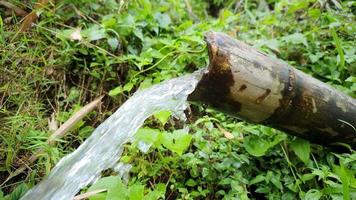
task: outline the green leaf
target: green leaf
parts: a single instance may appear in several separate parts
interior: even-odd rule
[[[108,190],[107,195],[105,200],[127,200],[128,194],[126,186],[121,182],[117,185],[117,186]]]
[[[10,200],[19,200],[28,190],[29,189],[26,183],[21,183],[21,184],[17,186],[7,198]]]
[[[109,38],[107,41],[112,50],[116,50],[119,44],[119,43],[118,39],[114,38]]]
[[[171,111],[162,111],[155,113],[153,116],[157,119],[163,124],[161,125],[165,125],[169,119],[171,115]]]
[[[162,144],[168,149],[178,154],[178,155],[182,155],[183,152],[189,147],[192,137],[191,135],[187,133],[183,130],[177,130],[172,133],[167,133],[163,134],[163,139]]]
[[[288,11],[288,13],[293,13],[299,10],[304,9],[308,7],[309,3],[308,1],[295,1],[295,3],[293,3],[290,7]]]
[[[170,26],[171,20],[169,15],[165,13],[163,14],[159,12],[157,13],[155,13],[154,17],[155,19],[158,23],[161,28],[168,28],[169,24]]]
[[[321,198],[322,194],[319,190],[315,189],[312,189],[308,191],[305,195],[304,199],[307,200],[317,200]]]
[[[258,156],[257,157],[265,155],[268,149],[272,147],[269,141],[264,139],[261,137],[255,135],[251,135],[244,138],[244,146],[248,153],[249,153],[254,156]]]
[[[345,59],[344,52],[342,46],[341,41],[336,32],[333,28],[331,29],[330,29],[336,48],[336,49],[338,53],[339,58],[338,63],[340,67],[340,70],[343,70],[345,67]]]
[[[193,187],[197,185],[196,181],[195,181],[192,179],[188,179],[188,181],[186,181],[185,185],[190,186],[188,187]]]
[[[260,175],[258,175],[249,182],[249,184],[252,184],[250,185],[254,184],[264,181],[265,179],[264,175],[258,174]]]
[[[159,137],[159,135],[161,131],[157,129],[147,128],[140,128],[135,135],[135,138],[138,140],[148,143],[156,143]]]
[[[90,41],[93,41],[98,40],[104,38],[105,38],[106,34],[105,33],[105,29],[101,27],[98,25],[93,25],[93,26],[87,29],[81,31],[82,36],[86,38]]]
[[[82,138],[86,138],[90,136],[94,129],[92,126],[86,126],[82,127],[79,131],[79,136],[84,137]]]
[[[71,37],[74,32],[78,32],[78,34],[80,34],[80,30],[78,29],[64,29],[66,30],[61,30],[57,32],[56,37],[60,38],[61,39],[72,39],[72,37]]]
[[[306,164],[308,163],[310,155],[310,143],[307,141],[300,138],[296,138],[291,144],[291,148],[296,155]]]
[[[124,91],[122,87],[123,86],[119,86],[115,88],[114,89],[109,91],[109,96],[116,96],[120,94]]]
[[[309,174],[303,174],[301,178],[301,179],[303,182],[311,180],[315,177],[315,174],[307,173]]]
[[[321,14],[320,9],[309,9],[308,11],[308,15],[313,18],[317,18],[320,17]]]
[[[116,96],[124,92],[129,92],[133,89],[134,85],[132,82],[130,82],[126,83],[123,87],[121,86],[119,86],[115,88],[114,89],[109,91],[109,96]]]
[[[165,197],[166,189],[166,185],[162,183],[158,183],[160,184],[155,185],[155,189],[148,194],[143,198],[146,200],[156,200],[161,198],[164,199]]]
[[[100,179],[90,187],[89,187],[88,191],[92,191],[104,189],[108,192],[104,193],[102,193],[96,194],[90,197],[89,200],[101,200],[106,199],[107,195],[111,194],[109,195],[113,195],[112,193],[115,193],[115,190],[111,192],[110,191],[110,190],[116,188],[120,188],[116,190],[119,190],[122,186],[124,186],[120,179],[120,177],[116,176],[107,176],[109,177],[104,177]]]
[[[344,200],[350,200],[350,185],[351,183],[356,181],[355,176],[355,171],[350,170],[346,168],[344,163],[342,162],[340,162],[340,166],[335,165],[333,166],[333,170],[340,178],[342,183],[342,187],[343,191],[342,190]]]
[[[136,37],[137,37],[142,41],[144,41],[144,36],[141,29],[137,28],[133,31],[133,32]]]
[[[306,37],[303,34],[299,33],[295,33],[284,37],[283,40],[287,42],[287,43],[296,44],[302,44],[306,46],[308,45]]]
[[[278,189],[282,190],[283,188],[282,184],[280,180],[280,176],[277,176],[275,175],[271,177],[271,181]]]
[[[125,84],[123,88],[123,91],[128,92],[129,92],[133,89],[134,85],[132,82],[129,82]]]
[[[135,184],[131,186],[130,186],[128,190],[128,195],[130,200],[139,200],[143,199],[144,193],[144,186],[140,184]]]

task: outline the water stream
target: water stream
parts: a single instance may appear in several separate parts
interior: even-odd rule
[[[132,141],[134,135],[148,117],[157,112],[163,110],[171,110],[179,117],[185,117],[183,112],[188,105],[187,100],[188,95],[194,90],[201,76],[201,72],[197,72],[193,74],[173,79],[164,82],[153,86],[145,90],[138,91],[128,100],[112,115],[101,124],[92,134],[77,150],[61,159],[46,178],[30,190],[20,200],[70,200],[84,187],[96,180],[100,175],[103,170],[114,167],[121,155],[125,143]]]

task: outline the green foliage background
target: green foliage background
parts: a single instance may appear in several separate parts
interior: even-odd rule
[[[258,48],[273,57],[282,59],[301,70],[356,98],[356,72],[355,23],[356,1],[320,0],[239,0],[235,1],[171,0],[141,0],[127,1],[105,0],[59,0],[35,11],[41,18],[25,33],[18,32],[21,18],[5,7],[0,7],[0,119],[0,178],[1,182],[24,163],[39,148],[46,149],[36,163],[29,165],[25,173],[0,186],[0,199],[19,199],[28,188],[39,182],[62,157],[77,148],[91,133],[93,129],[116,109],[138,89],[142,89],[171,78],[190,73],[207,65],[208,60],[203,35],[208,30],[221,31]],[[322,147],[269,128],[240,121],[213,110],[197,105],[192,105],[193,114],[189,117],[188,132],[183,129],[182,123],[173,119],[168,112],[159,113],[149,119],[137,135],[138,139],[154,144],[146,154],[139,151],[137,143],[127,145],[121,163],[133,165],[129,174],[130,178],[121,180],[115,171],[107,171],[99,182],[81,192],[104,188],[106,191],[90,199],[265,199],[356,199],[356,155],[353,150],[342,154],[334,153]],[[106,95],[100,109],[92,112],[82,120],[63,138],[53,145],[45,143],[51,132],[47,120],[61,124],[80,108],[102,94]],[[33,9],[34,1],[8,1],[28,11]]]

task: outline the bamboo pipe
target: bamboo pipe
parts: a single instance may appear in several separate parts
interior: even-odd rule
[[[327,146],[337,142],[347,143],[354,149],[356,145],[356,100],[349,96],[281,61],[271,58],[255,49],[222,33],[208,32],[205,37],[208,47],[210,64],[207,71],[203,76],[194,92],[189,96],[189,100],[202,102],[220,110],[248,121],[273,127],[308,140],[314,143],[318,143]]]

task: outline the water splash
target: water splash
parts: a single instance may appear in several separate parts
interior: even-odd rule
[[[66,200],[71,199],[84,187],[96,180],[100,175],[103,170],[114,167],[117,161],[119,160],[125,143],[132,141],[134,135],[148,117],[157,112],[163,110],[171,110],[179,117],[184,116],[183,112],[187,106],[187,97],[195,88],[201,76],[201,71],[194,74],[169,80],[145,90],[137,92],[127,101],[111,116],[100,125],[92,134],[77,150],[63,158],[59,162],[45,179],[25,194],[26,195],[20,200]]]

